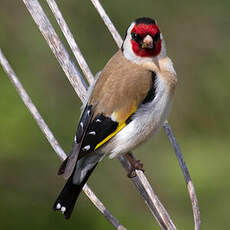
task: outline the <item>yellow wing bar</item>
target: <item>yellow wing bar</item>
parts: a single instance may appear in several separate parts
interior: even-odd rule
[[[104,139],[96,145],[95,149],[94,150],[98,149],[101,146],[109,140],[114,136],[121,130],[126,126],[126,121],[128,118],[130,116],[135,112],[137,107],[136,106],[132,106],[131,112],[125,117],[125,119],[120,122],[119,123],[117,129]]]

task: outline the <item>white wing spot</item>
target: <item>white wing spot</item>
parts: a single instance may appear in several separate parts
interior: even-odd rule
[[[74,138],[74,141],[76,144],[77,140],[76,135]]]
[[[61,204],[59,203],[56,205],[56,209],[60,209],[61,208]]]
[[[100,119],[96,119],[96,122],[101,122],[101,120]]]
[[[62,206],[61,209],[61,213],[62,211],[63,215],[66,210],[66,207]]]
[[[83,128],[83,123],[81,121],[80,124],[81,128]]]
[[[88,109],[87,114],[90,115],[90,110],[89,111]]]
[[[87,146],[83,147],[83,151],[88,151],[90,149],[90,145],[85,145]]]
[[[113,121],[116,121],[116,114],[114,113],[112,113],[111,118]]]
[[[96,132],[94,131],[92,131],[87,134],[89,135],[96,135]]]

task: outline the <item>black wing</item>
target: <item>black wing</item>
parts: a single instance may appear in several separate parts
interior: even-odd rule
[[[81,117],[76,133],[74,140],[73,146],[69,156],[62,164],[59,169],[58,173],[59,175],[64,174],[64,178],[68,179],[71,175],[78,159],[95,150],[98,144],[100,143],[114,132],[115,132],[118,126],[118,122],[114,121],[109,117],[107,117],[101,113],[101,114],[96,115],[92,121],[93,114],[93,110],[92,105],[87,105],[84,110]]]
[[[64,174],[64,178],[66,178],[66,179],[70,177],[73,171],[77,161],[80,150],[81,145],[85,134],[87,130],[93,115],[92,106],[93,105],[86,105],[86,106],[83,112],[79,123],[78,126],[74,140],[73,146],[71,151],[69,155],[66,159],[62,164],[59,169],[58,173],[59,175]]]
[[[81,152],[80,153],[79,157],[81,157],[85,155],[87,153],[89,153],[93,151],[97,148],[97,145],[103,141],[103,140],[109,136],[114,132],[115,132],[118,126],[118,122],[114,121],[109,117],[107,117],[101,113],[96,116],[95,117],[91,122],[86,133],[82,142]]]

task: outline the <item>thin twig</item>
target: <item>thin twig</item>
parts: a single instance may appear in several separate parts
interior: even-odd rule
[[[79,65],[87,79],[89,83],[89,84],[93,84],[94,80],[94,77],[90,70],[88,65],[83,57],[83,56],[77,44],[76,43],[74,38],[70,30],[61,13],[58,7],[58,6],[54,0],[46,0],[56,19],[69,45],[70,46],[73,53],[79,64]]]
[[[70,56],[63,45],[54,29],[48,19],[41,6],[37,0],[23,0],[23,1],[38,27],[41,32],[48,43],[50,47],[70,82],[80,99],[83,101],[85,100],[86,90],[87,86],[82,77],[80,73],[74,64]]]
[[[0,49],[0,63],[8,77],[16,89],[19,95],[37,123],[41,130],[44,134],[46,137],[48,141],[62,161],[66,158],[66,154],[60,146],[58,142],[49,128],[39,113],[36,107],[33,103],[28,94],[19,80],[9,63]],[[84,194],[85,193],[91,201],[97,208],[114,227],[119,230],[125,230],[127,229],[118,222],[118,221],[108,210],[92,191],[87,184],[83,187]]]
[[[108,220],[110,222],[117,228],[115,229],[122,230],[126,230],[126,228],[119,223],[117,219],[113,217],[105,207],[102,202],[98,199],[97,198],[90,188],[89,188],[87,184],[84,187],[84,191],[86,194],[88,196],[92,198],[91,200],[94,204],[100,211],[100,212],[104,214],[104,215]]]
[[[65,160],[66,156],[63,150],[60,146],[59,144],[43,119],[35,106],[19,80],[16,75],[12,68],[0,49],[0,62],[4,70],[12,83],[16,89],[21,98],[28,109],[37,123],[41,130],[44,134],[54,150],[60,158],[60,159]]]
[[[103,20],[110,32],[118,47],[121,48],[122,43],[123,43],[122,39],[120,35],[117,31],[115,27],[110,19],[106,13],[104,9],[98,0],[91,0],[91,1],[97,10]]]
[[[131,179],[134,184],[137,188],[141,196],[142,196],[150,210],[153,215],[162,229],[167,230],[176,230],[176,228],[170,217],[164,207],[161,203],[151,186],[144,174],[141,170],[135,170],[137,175]],[[121,154],[118,158],[127,172],[130,172],[131,168],[129,161],[122,155]]]
[[[200,216],[198,202],[197,197],[195,192],[195,188],[193,184],[187,167],[183,157],[182,153],[174,135],[167,121],[166,121],[163,126],[172,146],[173,146],[175,152],[180,165],[186,182],[187,187],[190,197],[192,205],[193,213],[194,218],[195,230],[200,230]],[[114,26],[98,0],[91,0],[95,7],[105,23],[113,37],[119,48],[121,47],[122,41],[120,34],[118,32]]]
[[[197,197],[196,195],[194,186],[189,172],[182,154],[181,151],[180,147],[172,130],[167,121],[166,121],[163,126],[170,142],[173,147],[174,150],[180,166],[182,170],[187,187],[190,198],[192,205],[194,216],[195,230],[200,230],[201,221],[200,220],[200,215]]]

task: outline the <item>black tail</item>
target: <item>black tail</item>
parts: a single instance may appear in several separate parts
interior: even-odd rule
[[[74,171],[72,174],[69,178],[67,182],[59,195],[55,203],[54,204],[53,208],[56,212],[56,210],[60,210],[64,215],[66,219],[69,219],[70,218],[76,202],[79,195],[83,187],[87,181],[92,172],[95,168],[97,164],[95,166],[86,173],[85,177],[81,183],[79,185],[73,184],[73,179]]]

